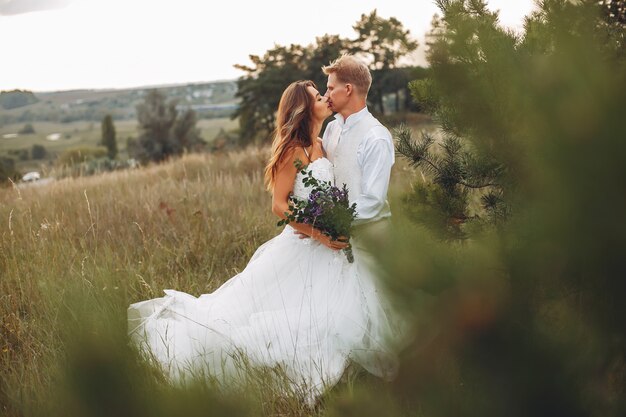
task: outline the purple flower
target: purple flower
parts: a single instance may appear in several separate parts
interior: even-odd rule
[[[289,205],[290,212],[288,218],[278,223],[280,225],[292,222],[310,224],[332,239],[343,237],[349,238],[351,225],[356,215],[356,204],[349,205],[348,190],[345,184],[340,188],[332,186],[330,182],[322,182],[318,180],[309,172],[302,170],[300,172],[306,177],[303,182],[314,189],[304,201],[294,197],[290,198]],[[353,261],[351,248],[349,245],[344,251],[349,261]]]

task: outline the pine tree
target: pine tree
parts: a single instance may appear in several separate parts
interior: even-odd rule
[[[431,38],[429,79],[411,84],[414,94],[439,125],[439,132],[413,140],[406,128],[398,133],[398,150],[425,175],[416,174],[418,185],[406,198],[406,207],[418,225],[406,222],[397,207],[393,213],[399,228],[379,251],[388,290],[395,295],[394,305],[405,312],[415,333],[404,353],[399,378],[390,390],[426,416],[489,416],[626,416],[626,302],[626,265],[622,249],[626,246],[625,199],[626,129],[623,119],[626,106],[626,68],[624,55],[616,53],[621,33],[606,31],[599,1],[542,0],[526,21],[522,34],[503,29],[482,0],[440,0],[441,20]],[[365,410],[376,401],[371,394],[357,398]],[[431,213],[440,223],[434,227],[424,213]],[[454,242],[440,240],[440,231]],[[457,230],[447,225],[458,221]],[[455,239],[468,236],[460,245]],[[493,210],[495,223],[487,214]]]
[[[111,115],[106,115],[103,119],[101,123],[101,140],[100,144],[107,148],[107,154],[110,159],[115,159],[118,152],[116,138],[116,132],[113,121]]]
[[[525,88],[534,81],[527,77],[536,70],[537,61],[556,49],[568,47],[566,36],[568,31],[582,40],[596,42],[601,45],[599,51],[604,55],[613,54],[615,66],[622,66],[624,60],[614,56],[616,45],[622,45],[624,31],[606,31],[606,22],[623,25],[623,1],[589,1],[574,5],[558,0],[541,1],[541,8],[526,20],[526,31],[522,36],[499,25],[497,13],[489,11],[482,0],[441,0],[437,2],[443,13],[443,19],[435,18],[429,37],[427,57],[431,65],[432,77],[411,82],[410,87],[413,96],[440,127],[440,134],[436,139],[432,133],[423,133],[420,139],[415,139],[411,130],[402,126],[396,130],[397,152],[407,158],[411,164],[429,176],[429,182],[416,182],[415,193],[406,201],[415,219],[438,231],[444,239],[466,239],[468,225],[500,224],[513,213],[520,178],[527,170],[519,158],[523,149],[520,140],[528,136],[528,115],[536,111]]]

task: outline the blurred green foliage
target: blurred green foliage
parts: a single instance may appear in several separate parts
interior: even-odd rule
[[[603,10],[607,2],[544,0],[525,22],[524,33],[517,34],[498,25],[497,14],[489,11],[482,0],[439,0],[442,15],[431,36],[430,60],[432,72],[428,79],[411,84],[413,92],[440,125],[442,138],[426,135],[416,142],[399,137],[399,150],[425,174],[405,201],[412,227],[401,221],[382,258],[397,304],[404,309],[414,326],[416,336],[405,352],[403,369],[391,391],[426,416],[617,416],[626,415],[626,308],[624,303],[626,266],[622,252],[626,245],[626,222],[621,218],[626,211],[626,148],[623,112],[626,107],[626,79],[623,31],[610,30]],[[448,226],[457,212],[477,222],[458,222],[453,229]],[[493,219],[488,211],[498,205],[505,214]],[[469,185],[480,180],[496,183],[474,188]]]

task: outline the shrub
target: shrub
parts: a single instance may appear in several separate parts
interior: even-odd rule
[[[20,176],[19,172],[16,170],[15,163],[14,159],[9,157],[0,156],[0,183],[6,182],[10,179],[13,180],[17,180]]]
[[[34,134],[35,132],[35,130],[32,124],[31,123],[27,123],[17,132],[20,134]]]
[[[32,146],[31,153],[32,159],[34,159],[38,160],[43,159],[47,156],[47,151],[46,149],[43,145],[35,144]]]
[[[20,161],[24,161],[29,159],[29,153],[27,149],[12,149],[7,152],[9,155],[17,157]]]
[[[107,155],[107,148],[103,147],[79,147],[75,148],[72,148],[65,151],[59,156],[57,160],[57,164],[61,166],[68,166],[88,161],[95,159],[101,158]]]

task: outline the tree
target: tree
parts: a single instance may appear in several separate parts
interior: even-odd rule
[[[528,53],[515,35],[497,24],[497,13],[490,12],[482,1],[442,1],[438,4],[446,13],[443,19],[434,18],[429,40],[428,59],[431,65],[431,78],[413,81],[410,86],[413,96],[440,126],[443,137],[439,142],[431,134],[423,133],[420,141],[413,141],[411,129],[401,128],[397,130],[398,152],[406,157],[411,164],[430,175],[432,183],[418,183],[409,202],[416,219],[422,219],[427,226],[439,231],[442,237],[454,239],[467,237],[464,228],[468,221],[489,221],[493,224],[505,219],[511,211],[505,196],[511,194],[515,186],[519,151],[511,142],[523,123],[524,112],[518,101],[523,94],[513,76],[517,76],[520,62]],[[546,51],[545,45],[532,46],[540,52]],[[527,32],[526,41],[532,42],[533,34]],[[480,200],[479,208],[474,202]]]
[[[250,55],[253,66],[237,65],[235,67],[247,73],[246,77],[241,77],[238,81],[238,90],[236,95],[240,100],[240,105],[231,118],[239,118],[240,130],[240,144],[254,143],[265,140],[274,129],[275,115],[282,91],[292,82],[301,78],[306,69],[306,62],[307,48],[293,44],[287,47],[279,46],[267,51],[263,56]]]
[[[398,151],[416,167],[431,175],[431,184],[417,184],[410,203],[416,219],[422,219],[427,226],[445,232],[441,236],[454,239],[468,237],[463,231],[468,222],[496,224],[506,219],[511,213],[511,200],[516,194],[519,173],[528,168],[520,165],[520,149],[514,139],[527,131],[526,116],[534,110],[527,107],[525,85],[530,82],[518,69],[559,48],[564,48],[563,32],[572,31],[582,38],[583,26],[593,19],[591,40],[603,46],[598,50],[607,55],[624,33],[605,31],[605,20],[586,16],[602,16],[596,1],[585,2],[576,7],[557,0],[544,1],[541,9],[527,18],[523,38],[499,26],[497,13],[488,11],[483,1],[440,0],[439,5],[445,12],[445,18],[435,18],[428,39],[429,48],[427,57],[431,65],[432,77],[413,81],[410,86],[413,96],[440,126],[444,137],[439,141],[426,132],[419,141],[414,141],[410,129],[402,128],[397,131]],[[565,28],[560,21],[551,28],[547,22],[557,22],[556,14],[571,27]],[[613,57],[615,67],[623,66],[624,59]]]
[[[318,88],[322,93],[326,90],[327,76],[322,72],[321,68],[334,60],[343,54],[350,52],[350,40],[344,39],[337,35],[329,35],[327,34],[316,38],[314,43],[308,47],[307,61],[305,71],[303,78],[311,80],[315,82]]]
[[[18,179],[20,175],[15,166],[15,162],[13,158],[2,156],[0,156],[0,184],[7,182],[10,180],[14,181]]]
[[[611,52],[622,55],[626,54],[626,0],[599,0],[601,19],[598,25],[602,32],[604,32],[604,37],[606,44],[611,50]]]
[[[32,124],[31,123],[27,123],[17,132],[20,134],[34,134],[35,132],[35,130]]]
[[[367,60],[372,69],[387,69],[396,67],[400,58],[414,51],[418,45],[417,41],[411,39],[409,30],[405,30],[401,22],[393,17],[386,19],[380,17],[375,9],[368,15],[362,14],[360,20],[352,27],[357,33],[357,38],[352,41],[352,53],[359,55],[363,55]]]
[[[240,106],[232,118],[239,118],[241,135],[240,144],[264,141],[274,129],[275,115],[282,92],[291,82],[303,79],[312,79],[321,90],[325,87],[326,78],[322,72],[321,67],[348,50],[347,41],[335,35],[327,35],[316,38],[316,43],[305,46],[293,44],[287,47],[277,45],[262,56],[250,55],[253,66],[235,65],[238,69],[245,71],[247,75],[239,79],[237,96],[241,99]]]
[[[380,112],[384,112],[383,99],[386,94],[396,94],[396,109],[400,109],[400,98],[399,91],[406,90],[406,85],[411,78],[405,70],[398,67],[398,59],[417,48],[417,43],[410,39],[408,32],[396,18],[382,19],[375,11],[368,15],[363,15],[362,20],[354,26],[359,36],[353,40],[341,38],[337,35],[326,35],[316,38],[315,42],[306,46],[297,45],[283,46],[277,45],[262,56],[250,55],[251,65],[235,65],[247,74],[239,79],[237,96],[240,100],[240,106],[232,118],[239,118],[241,145],[265,141],[274,129],[274,117],[282,92],[291,82],[301,79],[312,79],[323,93],[325,91],[326,77],[321,70],[322,66],[327,65],[342,54],[350,52],[360,54],[370,65],[376,85],[370,92],[370,100]],[[408,90],[404,96],[409,97]]]
[[[110,159],[115,159],[118,151],[117,147],[116,136],[116,132],[114,124],[111,115],[106,115],[103,119],[101,123],[101,138],[100,145],[101,145],[107,148],[107,154]]]
[[[598,2],[601,6],[601,13],[604,23],[615,26],[623,30],[626,26],[626,0],[600,0]],[[620,40],[624,40],[624,33],[622,32],[621,34],[617,33],[615,34]]]
[[[412,90],[439,125],[441,135],[426,135],[414,142],[398,136],[398,151],[423,172],[417,177],[415,190],[407,194],[406,207],[417,228],[404,223],[379,254],[396,304],[405,310],[418,335],[406,350],[398,381],[392,389],[420,409],[421,414],[434,416],[465,415],[498,416],[505,415],[622,416],[626,411],[626,329],[623,324],[626,267],[621,249],[626,246],[626,230],[621,218],[626,209],[624,168],[626,149],[623,110],[626,106],[626,69],[624,55],[614,53],[621,34],[605,32],[598,1],[543,0],[526,20],[523,33],[517,34],[500,27],[497,16],[481,0],[440,0],[441,22],[428,55],[431,69],[428,79],[412,83]],[[433,228],[418,210],[440,215],[441,222]],[[462,221],[456,230],[449,230],[447,222]],[[470,238],[458,242],[454,233]],[[440,231],[451,241],[442,241]]]
[[[181,114],[175,121],[172,132],[174,140],[184,150],[190,151],[199,150],[201,146],[205,144],[204,140],[201,137],[199,129],[196,127],[197,121],[197,117],[195,111],[188,109]]]
[[[398,66],[399,59],[417,49],[418,43],[410,37],[410,31],[405,29],[400,21],[393,17],[386,19],[380,17],[375,9],[369,14],[362,14],[360,20],[352,27],[357,33],[357,38],[351,42],[351,53],[362,56],[369,65],[372,72],[373,81],[368,98],[379,113],[384,114],[385,110],[383,102],[384,95],[395,92],[397,101],[399,101],[398,91],[405,88],[409,80],[396,77],[403,74],[399,71],[391,71]]]
[[[178,155],[187,150],[193,150],[204,144],[196,128],[196,116],[193,110],[186,110],[180,118],[175,101],[166,102],[165,96],[157,90],[150,90],[146,95],[143,102],[136,107],[140,133],[135,146],[137,158],[144,162],[151,161],[161,161],[173,155]]]
[[[32,145],[31,154],[32,159],[39,160],[43,159],[47,156],[47,152],[46,148],[42,145],[36,144]]]

